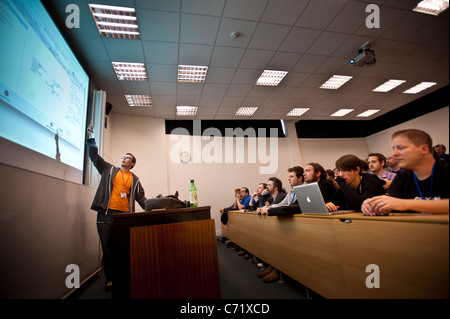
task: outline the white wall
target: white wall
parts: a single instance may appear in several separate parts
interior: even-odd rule
[[[422,130],[428,133],[431,137],[433,141],[433,145],[439,144],[443,144],[446,146],[448,154],[450,148],[449,141],[449,106],[445,107],[417,118],[392,127],[388,129],[381,131],[366,138],[369,152],[378,152],[387,155],[392,154],[392,148],[391,135],[397,130],[413,128]]]
[[[312,161],[321,164],[326,169],[334,169],[336,160],[343,155],[349,154],[353,154],[361,158],[366,158],[368,153],[367,143],[364,138],[343,138],[339,139],[299,139],[299,144],[300,144],[303,167]]]

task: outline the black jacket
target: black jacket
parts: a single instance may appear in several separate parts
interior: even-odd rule
[[[110,202],[111,194],[113,187],[113,179],[120,169],[105,161],[98,153],[98,148],[94,139],[87,139],[89,151],[89,156],[97,170],[101,175],[101,179],[99,184],[92,204],[91,209],[102,213],[106,213]],[[146,199],[144,190],[137,176],[132,173],[132,177],[133,177],[131,190],[128,198],[129,206],[129,212],[135,212],[135,201],[137,201],[144,210],[145,208],[145,201]]]

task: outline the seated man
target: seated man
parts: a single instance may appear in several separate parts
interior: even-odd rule
[[[400,172],[401,170],[401,168],[398,163],[395,157],[391,155],[389,155],[386,159],[386,166],[389,171],[394,173],[396,174]]]
[[[221,208],[220,211],[221,215],[225,209],[230,210],[234,210],[232,209],[236,210],[237,208],[236,203],[236,199],[239,195],[240,197],[240,188],[236,188],[235,191],[235,195],[234,199],[233,204],[228,207],[224,208]]]
[[[450,159],[450,155],[448,154],[446,154],[446,149],[445,145],[441,144],[438,144],[433,147],[433,148],[436,153],[436,156],[440,158],[441,160],[445,161],[449,161]]]
[[[280,203],[286,196],[286,193],[282,189],[282,184],[281,180],[276,177],[270,177],[267,186],[267,190],[264,190],[261,194],[260,202],[261,200],[265,204],[257,209],[257,213],[260,214],[267,213],[269,206]]]
[[[339,176],[335,179],[339,186],[331,199],[326,205],[328,211],[335,211],[339,209],[361,211],[361,206],[364,200],[371,197],[384,194],[383,183],[377,176],[367,173],[362,173],[363,162],[354,155],[344,155],[336,161],[336,167],[339,171]]]
[[[254,210],[255,210],[259,207],[264,205],[264,203],[261,203],[260,199],[262,191],[268,188],[266,183],[259,183],[257,188],[251,197],[251,199],[249,205],[249,209]]]
[[[236,188],[235,193],[235,203],[229,207],[221,209],[221,221],[225,226],[228,220],[228,212],[229,210],[233,210],[248,209],[251,197],[249,194],[249,191],[247,187],[242,187],[238,193]]]
[[[331,198],[335,193],[336,189],[333,183],[327,178],[327,174],[324,169],[320,164],[316,163],[310,163],[305,166],[305,168],[303,176],[306,183],[310,183],[317,182],[320,189],[325,202],[329,202]]]
[[[449,213],[449,164],[445,162],[437,160],[433,157],[432,140],[430,136],[425,132],[414,129],[407,129],[395,132],[392,136],[393,148],[393,153],[402,169],[398,174],[387,191],[387,195],[374,197],[370,199],[365,200],[362,206],[362,212],[366,215],[386,214],[392,211],[412,211],[430,213]]]
[[[241,210],[242,209],[248,209],[251,198],[250,194],[249,196],[249,191],[247,187],[241,187],[240,194],[237,194],[236,198],[236,202],[235,202],[237,209]]]
[[[385,182],[384,186],[384,189],[387,189],[390,185],[393,179],[395,178],[396,174],[385,169],[386,163],[386,158],[383,154],[377,153],[370,153],[367,160],[369,165],[369,171],[376,175]]]

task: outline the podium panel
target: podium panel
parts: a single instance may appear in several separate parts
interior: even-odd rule
[[[214,220],[204,220],[151,226],[137,227],[130,229],[130,262],[131,284],[131,299],[199,299],[220,298],[220,286],[218,269],[217,248],[215,237],[215,227]]]
[[[161,269],[171,270],[164,273],[166,277],[175,281],[163,283],[179,289],[186,289],[180,286],[186,284],[193,286],[190,282],[182,283],[174,279],[179,271],[188,276],[199,267],[207,267],[199,271],[207,271],[208,278],[216,277],[216,281],[208,283],[215,286],[220,295],[217,252],[214,223],[210,216],[210,206],[203,207],[171,209],[163,210],[154,210],[149,212],[114,214],[113,219],[113,271],[114,272],[112,299],[147,298],[180,298],[174,289],[170,294],[166,291],[159,291],[161,295],[145,281]],[[133,251],[134,282],[131,282],[132,273],[130,257]],[[194,261],[197,262],[193,268],[184,267],[183,263],[190,262],[192,266]],[[216,295],[202,296],[201,298],[221,298]],[[188,298],[194,298],[198,292]],[[138,287],[134,291],[134,284]],[[150,292],[145,291],[148,287]],[[182,255],[180,249],[184,250]],[[204,223],[196,223],[200,221]],[[170,247],[166,245],[170,243]]]

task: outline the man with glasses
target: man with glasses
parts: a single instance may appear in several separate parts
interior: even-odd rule
[[[130,171],[136,165],[136,159],[130,152],[121,157],[121,166],[117,167],[105,161],[98,153],[98,148],[95,141],[93,133],[93,125],[91,124],[88,129],[88,137],[87,141],[90,159],[101,175],[101,179],[99,184],[92,204],[91,209],[97,211],[97,227],[102,246],[103,256],[103,263],[104,273],[106,278],[105,289],[112,290],[112,242],[113,214],[135,212],[135,201],[137,201],[142,208],[145,209],[145,195],[144,190],[137,176]]]

